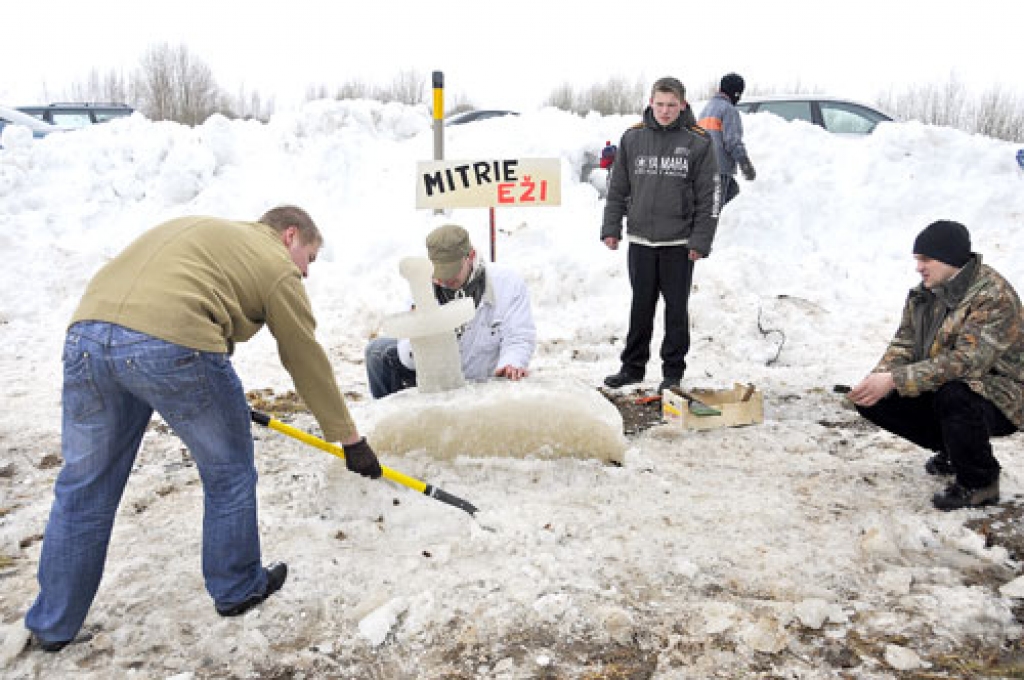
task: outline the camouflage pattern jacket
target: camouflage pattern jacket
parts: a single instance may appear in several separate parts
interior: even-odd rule
[[[909,292],[899,328],[874,372],[891,372],[898,392],[902,396],[915,396],[932,391],[949,381],[962,380],[975,392],[995,404],[1018,429],[1024,429],[1024,319],[1020,300],[1014,289],[998,272],[982,263],[980,254],[973,254],[971,260],[952,280],[931,290],[919,285]]]

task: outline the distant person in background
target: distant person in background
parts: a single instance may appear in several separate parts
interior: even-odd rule
[[[745,87],[744,79],[736,73],[730,73],[722,77],[719,91],[704,107],[697,124],[708,131],[714,142],[721,178],[723,206],[739,194],[740,189],[735,177],[738,165],[747,181],[753,181],[757,174],[749,158],[743,139],[743,129],[741,117],[735,106],[739,102]]]
[[[600,236],[607,249],[617,249],[622,238],[622,219],[626,218],[626,239],[630,241],[627,259],[632,296],[628,331],[619,371],[603,379],[606,386],[616,388],[643,381],[649,356],[658,297],[664,298],[664,338],[661,345],[662,377],[659,391],[680,385],[690,344],[688,304],[695,261],[708,256],[717,227],[720,204],[718,166],[709,134],[697,126],[680,80],[668,76],[655,82],[641,123],[623,133],[611,174]]]
[[[316,225],[303,209],[285,205],[270,210],[255,223],[200,216],[183,217],[163,223],[138,237],[93,276],[72,318],[63,349],[62,467],[57,477],[38,570],[39,593],[24,620],[40,649],[55,653],[74,640],[84,621],[100,584],[116,512],[152,414],[156,410],[188,448],[203,484],[202,573],[218,614],[227,617],[246,613],[282,587],[288,572],[283,562],[262,566],[257,512],[256,477],[249,403],[230,358],[236,343],[247,341],[266,325],[275,337],[282,362],[329,440],[342,443],[348,468],[373,479],[383,474],[376,456],[357,429],[337,385],[327,354],[315,338],[315,320],[302,282],[324,241]],[[153,593],[152,609],[174,593]]]
[[[606,144],[601,153],[599,163],[600,168],[608,170],[611,168],[614,163],[617,150],[617,147],[606,140]]]
[[[916,237],[913,250],[922,283],[909,292],[898,330],[875,369],[848,393],[862,416],[885,429],[935,453],[924,465],[928,474],[955,476],[953,482],[933,497],[933,505],[942,511],[998,503],[1000,466],[993,454],[989,437],[1010,435],[1024,425],[1024,324],[1020,299],[1011,284],[972,252],[969,231],[960,223],[942,220],[932,223]]]
[[[484,263],[473,246],[467,231],[460,226],[450,224],[433,229],[426,238],[427,255],[433,265],[433,290],[438,303],[442,305],[459,298],[473,298],[476,311],[472,319],[456,331],[463,375],[467,380],[478,381],[496,377],[517,381],[527,376],[529,363],[536,346],[536,334],[527,287],[522,278],[512,270],[494,263]],[[365,349],[366,368],[370,390],[373,398],[380,398],[416,385],[415,359],[408,339],[377,337]]]

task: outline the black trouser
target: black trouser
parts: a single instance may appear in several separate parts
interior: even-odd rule
[[[740,193],[740,188],[735,176],[727,174],[720,174],[720,188],[722,196],[722,205],[723,207]]]
[[[665,335],[661,347],[662,373],[664,378],[682,379],[685,368],[685,357],[690,345],[688,306],[694,263],[689,258],[689,249],[686,245],[654,247],[630,243],[628,253],[628,269],[632,292],[629,327],[625,347],[620,357],[623,369],[631,375],[643,377],[649,357],[655,314],[659,295],[664,298],[665,307],[664,316]]]
[[[957,483],[969,488],[977,488],[989,485],[998,479],[1000,467],[992,452],[990,437],[1010,435],[1017,429],[994,404],[971,390],[964,382],[954,381],[943,385],[938,390],[915,397],[902,397],[894,393],[869,407],[857,406],[857,410],[866,418],[877,425],[926,449],[947,454],[955,469]]]

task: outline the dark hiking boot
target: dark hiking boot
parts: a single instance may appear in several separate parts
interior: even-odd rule
[[[53,653],[58,652],[71,643],[71,641],[44,641],[36,637],[34,640],[34,646],[45,652]]]
[[[925,465],[925,469],[928,474],[939,476],[944,475],[952,475],[956,472],[952,462],[948,455],[942,452],[939,452],[928,459]]]
[[[75,643],[87,642],[93,639],[94,635],[90,632],[82,632],[72,640],[62,641],[44,641],[33,633],[30,638],[28,644],[28,649],[38,649],[50,653],[55,653],[60,651],[70,644]]]
[[[680,388],[680,378],[675,378],[665,377],[659,385],[658,392],[660,394],[666,390],[678,391]]]
[[[264,592],[250,596],[245,600],[237,604],[225,607],[217,606],[216,610],[221,616],[228,617],[238,616],[245,613],[265,600],[282,587],[287,577],[287,564],[280,562],[276,562],[266,567],[267,582]]]
[[[954,482],[947,487],[944,492],[935,494],[932,501],[935,508],[945,511],[971,507],[978,507],[999,503],[999,485],[998,480],[986,486],[978,488],[968,488]]]
[[[643,378],[642,374],[629,373],[626,369],[622,369],[618,373],[607,376],[604,380],[604,384],[609,387],[617,389],[628,385],[642,382]]]

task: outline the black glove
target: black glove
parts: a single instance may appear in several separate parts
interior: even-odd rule
[[[376,455],[364,437],[356,443],[342,447],[344,451],[346,466],[351,471],[372,479],[381,477],[383,472]]]
[[[756,176],[756,171],[749,158],[747,158],[740,161],[739,164],[741,170],[744,177],[747,181],[754,181]]]

